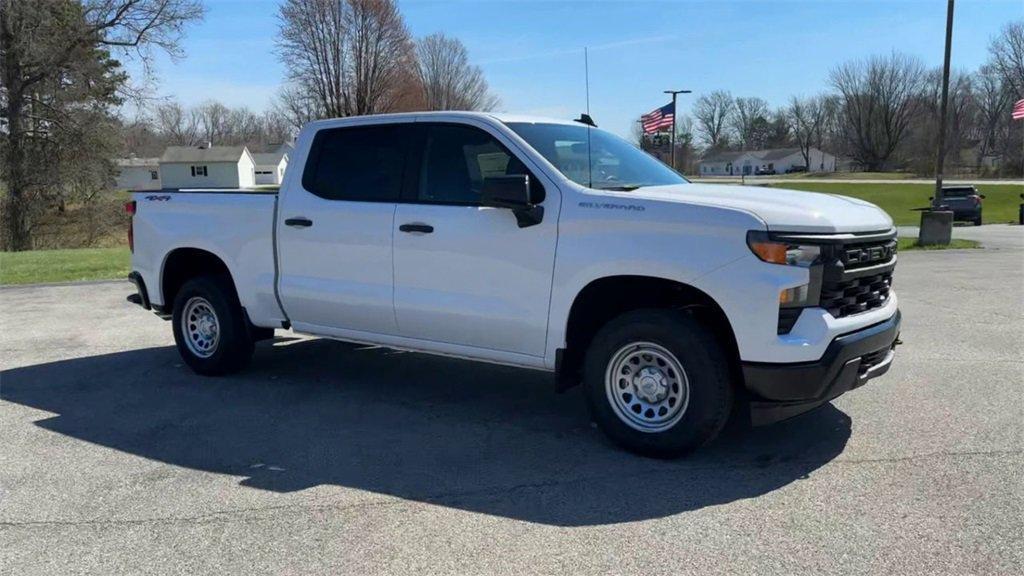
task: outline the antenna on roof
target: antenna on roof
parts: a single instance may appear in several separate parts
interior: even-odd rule
[[[586,105],[586,113],[581,114],[580,118],[573,120],[576,122],[593,127],[598,127],[590,115],[589,84],[589,67],[588,48],[584,47],[585,63],[585,83]]]

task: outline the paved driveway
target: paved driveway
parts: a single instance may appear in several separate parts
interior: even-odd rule
[[[260,346],[251,370],[223,380],[199,378],[183,367],[174,350],[168,324],[123,302],[129,286],[121,283],[0,289],[0,574],[145,573],[271,574],[304,573],[384,574],[473,573],[820,574],[824,573],[1019,574],[1024,566],[1024,301],[1024,228],[987,227],[1007,241],[989,250],[902,254],[896,283],[905,317],[902,346],[891,373],[807,416],[755,431],[730,430],[720,441],[688,459],[668,462],[638,458],[612,447],[589,423],[578,389],[557,396],[543,373],[287,336]]]

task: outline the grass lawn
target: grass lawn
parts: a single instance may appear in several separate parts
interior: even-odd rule
[[[898,251],[915,250],[934,250],[957,249],[967,249],[980,248],[981,244],[976,241],[964,239],[953,239],[949,245],[937,245],[921,246],[917,244],[918,237],[900,237],[898,240]]]
[[[933,195],[934,188],[932,184],[909,183],[891,184],[877,184],[849,182],[807,183],[796,181],[765,185],[772,187],[821,192],[856,197],[876,204],[888,213],[897,225],[918,225],[920,221],[920,213],[912,209],[930,206],[929,197]],[[1023,187],[1008,185],[994,185],[978,184],[978,190],[987,197],[983,202],[983,219],[985,223],[1000,223],[1017,222],[1019,205],[1022,201],[1019,196]]]
[[[24,284],[125,278],[130,270],[130,254],[127,247],[54,250],[41,250],[21,252],[0,252],[0,285]]]
[[[908,179],[918,177],[912,173],[902,172],[804,172],[778,175],[772,177],[779,178],[806,179],[827,179],[846,180],[895,179]]]

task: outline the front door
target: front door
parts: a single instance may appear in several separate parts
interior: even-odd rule
[[[396,211],[394,224],[395,310],[400,335],[407,337],[543,357],[555,250],[558,195],[553,185],[549,184],[543,204],[547,215],[541,224],[520,229],[511,210],[479,206],[480,193],[485,177],[529,173],[535,186],[535,200],[540,201],[545,187],[510,150],[503,136],[464,124],[421,124],[421,154],[416,182]]]
[[[393,285],[392,248],[395,210],[402,186],[408,137],[413,125],[384,124],[327,129],[317,133],[302,178],[284,194],[278,211],[279,289],[283,306],[294,327],[306,331],[323,334],[324,328],[395,335],[396,329],[393,305]]]

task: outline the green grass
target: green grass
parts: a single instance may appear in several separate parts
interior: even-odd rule
[[[854,181],[859,180],[881,179],[899,180],[915,178],[915,174],[904,172],[804,172],[800,173],[785,174],[772,176],[778,178],[807,179],[823,179],[850,180]]]
[[[130,254],[127,247],[53,250],[43,250],[20,252],[0,252],[0,285],[7,285],[125,278],[130,270]]]
[[[849,182],[808,183],[793,181],[784,183],[765,185],[773,187],[837,194],[859,198],[876,204],[888,213],[897,225],[918,225],[920,221],[920,212],[913,209],[927,207],[930,203],[929,198],[934,193],[934,186],[930,184],[907,183],[891,184],[877,184]],[[987,197],[983,201],[983,218],[985,223],[1001,223],[1016,222],[1018,217],[1018,207],[1021,202],[1019,195],[1023,187],[1007,185],[993,185],[979,184],[978,188],[980,193]]]
[[[914,237],[910,237],[904,238],[902,237],[898,239],[898,251],[915,250],[935,250],[958,249],[969,249],[980,248],[981,244],[976,241],[964,239],[952,239],[950,245],[934,245],[922,246],[917,243],[918,238]]]

